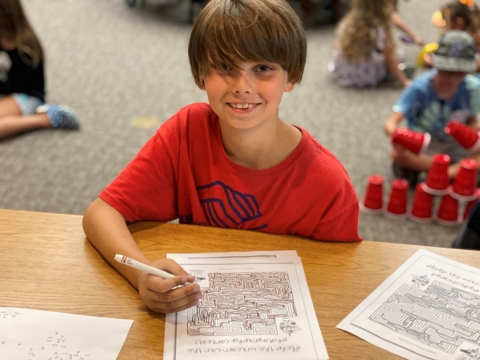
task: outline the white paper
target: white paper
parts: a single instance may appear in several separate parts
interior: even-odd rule
[[[195,276],[203,292],[203,297],[198,305],[182,312],[167,315],[165,336],[164,359],[168,360],[215,359],[244,359],[248,357],[266,359],[310,360],[329,359],[311,299],[301,261],[295,251],[279,251],[277,252],[247,252],[184,254],[167,254],[167,257],[175,259],[186,271]]]
[[[419,250],[388,278],[340,323],[338,327],[393,353],[408,359],[471,360],[480,359],[480,269],[465,265],[424,250]]]
[[[103,360],[116,359],[134,320],[130,320],[96,317],[20,308],[0,307],[0,360],[46,360],[50,359],[63,360],[71,359],[80,360]]]

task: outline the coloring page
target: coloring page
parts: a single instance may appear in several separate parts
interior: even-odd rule
[[[340,323],[337,327],[398,355],[409,359],[476,360],[480,359],[480,270],[448,259],[424,250],[419,250],[385,281]]]
[[[188,272],[196,277],[196,282],[201,286],[202,296],[198,305],[181,312],[167,315],[164,359],[186,360],[197,359],[244,359],[248,356],[265,359],[312,360],[329,358],[320,331],[309,293],[300,259],[294,252],[221,253],[215,254],[168,254],[174,259]]]

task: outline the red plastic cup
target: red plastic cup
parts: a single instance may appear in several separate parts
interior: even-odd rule
[[[397,219],[401,218],[405,218],[407,213],[407,199],[408,181],[401,179],[393,179],[391,187],[391,191],[388,204],[385,213],[386,216]]]
[[[459,222],[458,206],[458,202],[459,201],[447,194],[442,198],[436,218],[436,222],[442,225],[449,226],[457,225]]]
[[[413,202],[412,208],[408,217],[412,221],[420,223],[427,223],[432,221],[433,209],[433,196],[425,191],[421,185],[422,184],[417,184]]]
[[[402,146],[402,147],[411,151],[416,154],[419,154],[424,151],[428,146],[431,140],[430,134],[417,132],[404,128],[397,128],[391,136],[391,141],[395,144]]]
[[[464,147],[467,152],[474,152],[480,149],[480,137],[477,131],[474,130],[468,126],[457,121],[453,120],[454,121],[450,121],[444,129],[445,133],[453,137],[458,143]]]
[[[363,203],[360,204],[360,208],[363,212],[371,214],[379,214],[383,213],[383,177],[379,175],[371,175],[368,179],[368,183],[365,196]]]
[[[463,219],[465,222],[472,208],[480,197],[480,189],[478,188],[477,187],[475,194],[476,194],[476,198],[468,202],[463,213]]]
[[[422,183],[422,187],[424,191],[432,195],[446,195],[449,191],[449,180],[447,171],[450,163],[450,157],[445,154],[436,154],[433,159],[433,163],[430,168],[425,183]]]
[[[474,200],[477,196],[475,192],[477,183],[477,171],[478,167],[476,161],[472,159],[464,159],[459,162],[461,167],[459,172],[455,179],[451,188],[451,196],[459,200],[467,201]]]

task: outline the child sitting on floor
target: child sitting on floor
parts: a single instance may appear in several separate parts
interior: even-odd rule
[[[306,36],[298,16],[284,0],[211,0],[200,14],[193,27],[189,45],[190,65],[196,84],[207,93],[209,104],[197,103],[185,107],[163,124],[135,158],[86,210],[84,218],[84,229],[88,238],[101,254],[137,288],[146,306],[158,312],[176,312],[195,305],[200,296],[198,284],[174,288],[192,279],[175,261],[163,259],[150,262],[137,246],[125,222],[146,220],[165,222],[179,218],[181,223],[241,229],[302,236],[317,240],[358,241],[358,200],[345,170],[336,158],[305,130],[279,119],[279,107],[283,93],[292,91],[302,77],[306,59]],[[179,276],[166,280],[118,264],[113,257],[118,253],[160,268]]]
[[[19,0],[1,0],[0,5],[0,140],[24,132],[44,128],[78,128],[78,119],[72,110],[65,106],[56,106],[45,103],[44,55],[39,41],[25,16]]]
[[[392,1],[384,0],[352,0],[351,6],[348,12],[340,23],[336,31],[336,36],[328,69],[333,73],[335,83],[341,86],[355,86],[359,87],[376,86],[390,75],[404,87],[408,86],[410,81],[399,67],[399,62],[397,58],[396,48],[392,33],[391,21],[394,8]]]
[[[391,151],[394,173],[397,177],[406,179],[412,188],[416,186],[420,172],[428,171],[433,161],[432,154],[443,153],[449,155],[452,161],[447,173],[452,180],[460,170],[459,160],[468,156],[465,150],[451,137],[444,132],[444,128],[450,120],[456,120],[467,124],[474,128],[478,128],[476,117],[480,112],[480,79],[470,74],[476,70],[475,51],[475,40],[467,33],[456,29],[448,32],[441,38],[438,49],[434,55],[433,60],[434,68],[414,80],[410,86],[405,90],[393,108],[393,113],[384,125],[384,130],[390,136],[406,117],[408,129],[420,132],[428,132],[431,136],[431,142],[426,152],[418,155],[406,150],[401,150],[394,148]],[[479,153],[470,156],[478,162],[480,158]]]

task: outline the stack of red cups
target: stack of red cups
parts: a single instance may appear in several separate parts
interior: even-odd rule
[[[383,214],[383,177],[379,175],[371,175],[368,179],[367,189],[365,195],[363,203],[360,204],[360,209],[364,212],[370,214]]]

